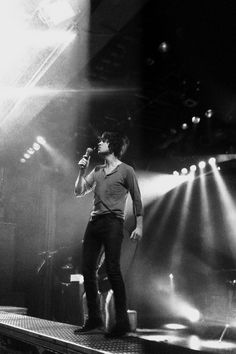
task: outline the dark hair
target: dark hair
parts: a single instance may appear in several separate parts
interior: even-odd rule
[[[125,136],[120,133],[116,132],[104,132],[101,138],[108,141],[109,148],[111,153],[114,153],[115,156],[119,158],[125,153],[129,145],[129,139]]]

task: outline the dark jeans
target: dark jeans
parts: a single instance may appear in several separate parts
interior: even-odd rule
[[[97,277],[96,278],[97,265],[99,257],[104,246],[105,256],[105,263],[107,275],[111,285],[115,302],[116,318],[117,323],[127,321],[126,298],[125,287],[120,268],[120,260],[121,246],[123,238],[123,220],[120,219],[111,214],[107,214],[98,217],[88,223],[84,238],[83,247],[83,266],[84,284],[88,308],[88,314],[90,319],[102,318],[101,317],[98,294]]]

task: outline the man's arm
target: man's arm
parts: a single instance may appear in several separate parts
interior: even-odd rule
[[[137,241],[141,240],[143,233],[143,216],[141,215],[137,216],[136,217],[136,227],[133,231],[130,237],[131,240],[139,240]]]
[[[77,197],[83,196],[92,190],[94,182],[94,170],[89,174],[85,177],[86,172],[89,162],[87,159],[84,158],[79,161],[79,164],[80,168],[79,173],[77,179],[76,179],[74,192]]]
[[[136,226],[132,233],[130,237],[133,240],[139,240],[142,238],[143,230],[143,208],[142,204],[141,195],[137,179],[134,171],[132,167],[128,172],[127,176],[128,186],[129,191],[132,199],[134,212],[136,217]]]

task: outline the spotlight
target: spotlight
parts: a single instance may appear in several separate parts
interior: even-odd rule
[[[179,176],[179,172],[178,171],[174,171],[173,174],[173,175],[178,176]]]
[[[159,45],[158,49],[161,53],[165,53],[169,51],[169,47],[168,43],[164,41],[165,42],[163,42]]]
[[[195,172],[197,168],[196,165],[191,165],[190,167],[190,171],[193,172]]]
[[[181,174],[186,175],[188,172],[187,168],[182,168],[181,170]]]
[[[193,116],[192,119],[192,123],[195,124],[199,124],[201,119],[199,118],[201,117]]]
[[[27,151],[28,154],[33,155],[35,152],[36,151],[32,148],[29,148]]]
[[[25,159],[29,159],[30,158],[30,154],[26,153],[25,152],[24,157]]]
[[[170,274],[169,275],[170,280],[171,279],[175,278],[174,277],[172,273]]]
[[[206,167],[206,163],[204,161],[200,161],[198,165],[200,169],[202,169]]]
[[[188,128],[188,124],[187,123],[183,123],[181,127],[183,131],[184,130],[187,130]]]
[[[212,109],[208,109],[205,113],[205,115],[207,118],[211,118],[213,115],[213,110]]]
[[[23,158],[21,158],[20,161],[21,163],[25,163],[27,161]]]
[[[216,159],[212,157],[212,159],[211,157],[208,161],[211,166],[215,165],[216,163]]]
[[[36,143],[33,144],[33,148],[36,152],[37,151],[40,149],[40,144]]]
[[[46,141],[42,136],[38,136],[36,139],[39,144],[43,145],[47,142]]]

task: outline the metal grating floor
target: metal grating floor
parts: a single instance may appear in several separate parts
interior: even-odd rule
[[[41,350],[40,353],[43,353],[45,349],[55,353],[70,354],[150,354],[176,353],[187,354],[198,352],[204,353],[231,354],[236,354],[236,340],[235,342],[236,331],[233,327],[229,329],[226,338],[221,343],[219,340],[218,332],[222,333],[223,327],[214,323],[212,324],[205,322],[205,324],[192,332],[188,330],[182,332],[166,330],[162,328],[156,329],[153,333],[149,331],[145,333],[143,330],[137,330],[136,334],[131,335],[118,339],[106,339],[103,334],[91,334],[75,335],[74,330],[77,326],[37,318],[28,316],[0,311],[0,337],[12,338]]]
[[[35,318],[18,314],[0,312],[0,334],[2,329],[5,328],[11,329],[11,334],[15,331],[20,332],[26,337],[29,343],[29,337],[32,337],[32,343],[34,343],[34,338],[45,339],[45,342],[53,343],[57,345],[57,351],[59,346],[61,348],[61,352],[66,353],[65,347],[66,348],[71,351],[77,351],[83,353],[92,353],[139,354],[150,353],[150,349],[146,351],[148,341],[134,336],[128,336],[121,339],[106,339],[103,334],[75,335],[73,332],[76,327],[72,325]]]

